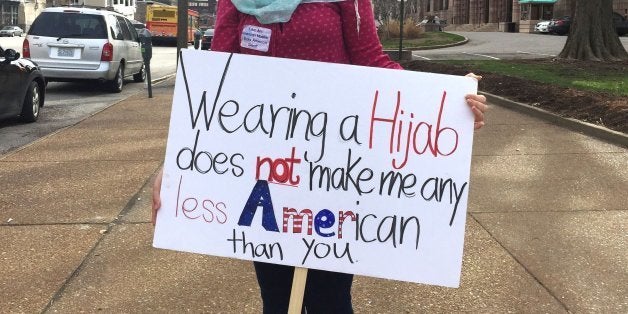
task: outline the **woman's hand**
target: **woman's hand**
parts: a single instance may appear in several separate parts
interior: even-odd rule
[[[161,202],[160,193],[162,181],[163,173],[163,166],[159,171],[153,182],[152,199],[152,211],[151,222],[155,227],[157,211],[159,210],[161,206]]]
[[[488,106],[486,103],[486,97],[482,95],[469,94],[465,96],[465,98],[467,103],[470,107],[474,115],[475,119],[474,128],[478,129],[485,125],[484,118],[484,114],[488,108]],[[479,81],[482,79],[482,76],[475,75],[474,73],[470,73],[465,76],[471,77]]]

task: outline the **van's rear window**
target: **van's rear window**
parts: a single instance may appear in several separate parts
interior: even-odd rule
[[[106,25],[103,16],[90,14],[55,12],[42,12],[35,20],[28,33],[29,35],[55,37],[69,38],[107,39]]]

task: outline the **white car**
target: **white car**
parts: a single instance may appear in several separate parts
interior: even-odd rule
[[[14,26],[6,26],[1,29],[0,30],[0,37],[5,37],[3,36],[11,37],[18,36],[22,36],[23,32],[23,31],[20,27]]]
[[[547,33],[549,32],[548,28],[550,23],[550,21],[539,21],[535,26],[534,31],[536,32],[543,33]]]
[[[146,76],[137,31],[130,21],[120,14],[108,10],[77,7],[54,7],[44,9],[42,13],[35,19],[23,43],[23,57],[29,58],[38,64],[47,81],[96,80],[106,82],[112,92],[121,92],[123,87],[125,78],[132,76],[135,82],[143,82]]]

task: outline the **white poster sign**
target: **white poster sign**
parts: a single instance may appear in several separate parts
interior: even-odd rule
[[[234,54],[184,50],[177,73],[162,184],[162,206],[158,214],[154,240],[154,247],[204,254],[453,287],[459,286],[468,191],[473,131],[473,116],[463,97],[477,91],[477,81],[464,77]]]

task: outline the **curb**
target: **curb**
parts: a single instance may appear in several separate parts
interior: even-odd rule
[[[438,45],[422,47],[411,47],[406,48],[404,49],[414,51],[427,50],[438,49],[451,47],[463,45],[469,42],[469,38],[464,37],[464,40],[455,43],[442,45]]]
[[[413,60],[413,52],[415,51],[430,50],[458,46],[466,44],[470,40],[464,36],[464,40],[454,43],[450,44],[430,46],[424,47],[407,47],[402,49],[402,55],[400,59],[398,55],[400,50],[396,49],[390,49],[392,48],[383,49],[384,52],[390,56],[393,60],[400,61],[408,61]]]
[[[170,78],[175,76],[177,74],[175,73],[167,75],[166,75],[156,79],[151,80],[151,84],[156,84],[164,81]]]
[[[592,136],[610,143],[625,147],[628,147],[628,134],[616,131],[600,126],[571,118],[563,117],[554,113],[526,104],[517,102],[503,97],[480,91],[479,94],[484,95],[487,99],[488,102],[529,115],[551,122],[559,126],[587,135]]]
[[[410,51],[429,50],[438,49],[451,47],[463,45],[469,42],[469,40],[467,37],[463,37],[465,38],[461,41],[449,44],[420,47],[406,47],[401,50],[406,51]],[[385,48],[382,50],[398,51],[398,48]]]

